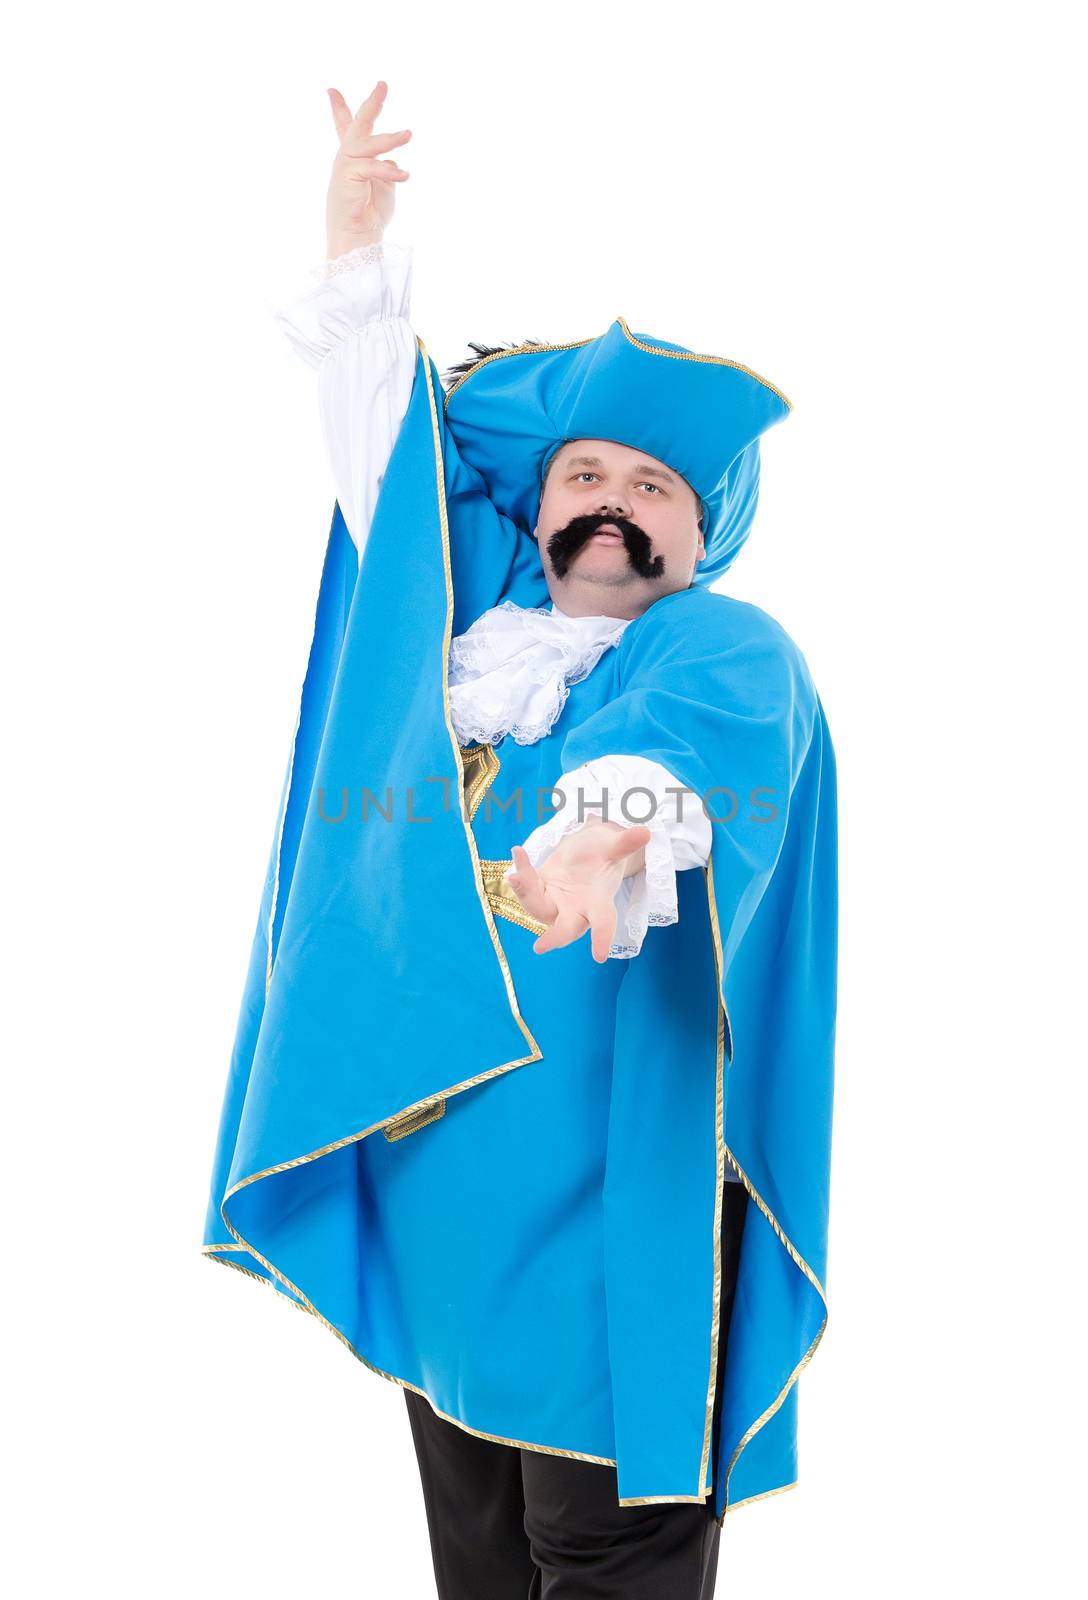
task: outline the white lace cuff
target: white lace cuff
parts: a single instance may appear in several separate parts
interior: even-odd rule
[[[662,764],[637,756],[614,756],[591,761],[561,777],[552,794],[560,808],[529,834],[523,846],[535,868],[547,859],[563,837],[581,827],[591,813],[625,827],[646,825],[652,835],[645,847],[645,868],[621,881],[615,897],[617,924],[608,956],[626,958],[639,954],[648,927],[670,925],[678,920],[675,872],[708,861],[711,845],[711,825],[697,795],[673,792],[684,788]]]
[[[329,353],[353,333],[378,320],[409,318],[412,274],[412,247],[386,241],[360,246],[309,270],[303,282],[269,309],[297,354],[311,367],[319,367]]]

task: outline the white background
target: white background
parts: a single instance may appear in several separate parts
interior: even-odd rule
[[[270,307],[324,252],[324,195],[335,143],[327,85],[357,105],[380,75],[391,84],[384,128],[413,128],[390,238],[415,247],[414,325],[440,368],[467,354],[466,340],[585,339],[622,314],[635,330],[744,361],[785,389],[795,411],[764,440],[762,500],[751,539],[725,586],[776,615],[804,650],[839,753],[842,848],[842,963],[827,1335],[801,1382],[800,1487],[726,1518],[718,1593],[746,1597],[1071,1593],[1080,1444],[1083,1123],[1082,634],[1084,347],[1075,110],[1082,68],[1058,5],[587,5],[187,5],[22,6],[7,25],[3,72],[4,256],[6,844],[5,1374],[20,1596],[83,1593],[96,1578],[118,1596],[434,1595],[425,1519],[401,1391],[368,1372],[317,1322],[199,1254],[220,1099],[294,719],[333,497],[309,373],[272,323]]]

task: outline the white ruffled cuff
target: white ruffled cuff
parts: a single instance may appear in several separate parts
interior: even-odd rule
[[[673,925],[678,919],[675,871],[707,862],[711,844],[710,823],[696,797],[667,793],[682,787],[663,765],[640,757],[618,756],[587,763],[560,778],[552,793],[564,797],[559,809],[529,834],[523,846],[534,867],[539,867],[565,836],[583,826],[590,813],[625,827],[644,825],[650,829],[643,870],[622,879],[615,896],[617,923],[608,957],[630,958],[639,954],[648,927]]]
[[[363,245],[310,269],[302,283],[269,309],[297,354],[311,367],[319,367],[327,355],[349,336],[377,320],[409,319],[412,275],[412,247],[383,240],[373,244]]]

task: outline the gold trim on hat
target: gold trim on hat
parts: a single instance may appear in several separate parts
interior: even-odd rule
[[[578,348],[594,342],[596,336],[580,340],[556,344],[526,344],[495,352],[483,357],[464,372],[445,394],[444,410],[448,407],[449,401],[466,380],[491,362],[511,356],[527,353],[544,353]]]
[[[792,403],[778,387],[753,369],[744,364],[729,358],[684,351],[667,350],[641,340],[632,333],[625,319],[621,316],[616,319],[624,335],[631,344],[644,352],[668,358],[725,366],[743,372],[757,381],[773,393],[792,411]],[[604,336],[600,335],[588,339],[554,344],[526,344],[495,352],[483,357],[464,372],[445,394],[444,409],[448,406],[450,399],[468,378],[493,361],[523,354],[541,354],[580,348]]]
[[[772,392],[792,411],[792,404],[779,388],[753,369],[732,359],[690,352],[664,349],[641,340],[631,333],[625,318],[616,318],[625,336],[633,346],[648,353],[662,357],[706,364],[723,365],[743,372],[757,381]]]

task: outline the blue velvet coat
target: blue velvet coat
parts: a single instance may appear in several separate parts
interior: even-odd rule
[[[698,586],[657,600],[571,693],[551,733],[534,745],[459,746],[450,723],[446,660],[450,637],[504,597],[532,606],[549,598],[528,529],[501,510],[451,428],[434,367],[421,344],[412,399],[387,470],[361,565],[337,507],[328,538],[311,646],[225,1091],[203,1245],[208,1255],[265,1280],[332,1330],[366,1366],[426,1395],[439,1413],[487,1438],[616,1464],[620,1504],[713,1498],[717,1515],[796,1481],[797,1379],[824,1333],[835,995],[836,909],[835,767],[824,714],[804,659],[785,631],[761,610]],[[678,924],[649,930],[638,958],[593,963],[588,940],[536,957],[534,928],[500,883],[511,850],[541,818],[536,793],[588,759],[627,753],[655,759],[703,797],[714,822],[710,864],[678,873]],[[719,1459],[710,1459],[717,1356],[722,1186],[731,1166],[750,1196],[724,1367]]]

